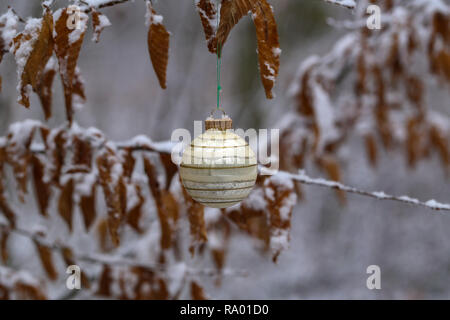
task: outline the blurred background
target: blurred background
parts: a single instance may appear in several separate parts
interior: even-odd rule
[[[282,253],[277,264],[256,250],[254,244],[243,236],[233,238],[226,267],[249,270],[248,277],[227,277],[218,288],[213,282],[205,288],[212,297],[220,299],[351,299],[450,298],[450,216],[402,204],[349,195],[347,205],[341,206],[333,191],[312,186],[304,186],[305,197],[293,211],[290,248]],[[216,57],[208,52],[200,20],[191,0],[157,0],[153,6],[164,18],[164,24],[171,33],[170,53],[166,91],[160,88],[150,62],[147,50],[144,1],[136,1],[101,10],[113,24],[104,30],[98,44],[91,41],[90,27],[78,62],[85,82],[87,101],[84,107],[76,112],[75,119],[83,127],[96,126],[114,141],[125,140],[142,133],[157,141],[168,140],[175,128],[193,129],[193,120],[204,120],[216,103]],[[275,90],[277,97],[273,100],[266,100],[258,72],[255,34],[252,20],[246,17],[233,29],[223,51],[222,72],[222,106],[233,119],[236,128],[273,128],[283,115],[294,107],[287,93],[301,62],[312,54],[325,55],[344,31],[329,26],[326,18],[351,19],[353,11],[318,0],[278,0],[273,2],[282,49],[280,74]],[[343,183],[370,190],[382,190],[387,193],[450,202],[449,179],[436,158],[420,162],[414,170],[408,169],[401,153],[382,154],[377,169],[369,167],[362,142],[355,139],[344,151]],[[0,73],[3,78],[3,89],[0,95],[0,135],[4,135],[10,123],[29,118],[44,120],[37,96],[33,94],[29,111],[17,103],[15,63],[12,56],[8,54],[0,66]],[[0,0],[0,13],[11,4],[21,17],[40,16],[41,10],[40,1],[18,0]],[[66,121],[61,85],[58,77],[54,84],[53,116],[48,123],[53,127]],[[366,268],[373,263],[381,268],[381,290],[368,290],[366,286]],[[448,93],[445,89],[432,100],[434,105],[448,107]],[[310,176],[322,175],[317,171],[311,170]],[[55,0],[57,7],[66,0]]]

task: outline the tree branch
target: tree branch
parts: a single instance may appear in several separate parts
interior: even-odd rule
[[[105,0],[105,1],[101,3],[96,5],[92,5],[89,1],[89,0],[80,1],[86,5],[87,6],[82,8],[82,11],[86,13],[88,13],[93,9],[91,8],[100,9],[107,7],[110,7],[115,5],[122,4],[131,0]]]
[[[75,249],[69,246],[51,242],[44,237],[41,233],[31,231],[17,227],[13,227],[7,224],[0,222],[0,231],[5,230],[23,236],[48,248],[54,251],[61,252],[66,249],[70,249],[73,254],[73,261],[82,261],[95,264],[103,264],[115,266],[120,266],[139,267],[151,270],[158,274],[166,273],[165,277],[171,275],[167,273],[168,266],[163,264],[151,264],[121,257],[114,257],[110,255],[102,254],[97,254],[93,255],[87,254],[77,254]],[[186,275],[195,276],[208,276],[212,277],[221,276],[238,276],[245,277],[249,275],[245,270],[236,270],[226,269],[219,271],[216,269],[197,269],[186,267]]]
[[[322,178],[312,178],[308,176],[301,170],[298,175],[282,171],[272,171],[263,166],[260,166],[259,171],[260,174],[269,175],[278,175],[308,185],[314,185],[333,189],[337,189],[346,192],[374,198],[378,200],[387,200],[400,202],[406,204],[418,206],[437,211],[450,211],[450,204],[442,203],[438,202],[433,199],[426,201],[421,201],[418,199],[404,195],[405,196],[396,196],[387,194],[381,191],[372,192],[359,189],[355,187],[345,185],[339,182],[327,180]],[[115,143],[116,147],[120,149],[130,149],[134,151],[153,152],[171,154],[171,147],[175,144],[170,142],[153,142],[144,136],[138,136],[126,142],[119,143]],[[34,148],[32,152],[37,152],[41,153],[45,150],[41,148]]]
[[[304,184],[317,186],[340,190],[346,192],[374,198],[378,200],[387,200],[400,202],[412,205],[424,207],[428,209],[439,211],[450,211],[450,204],[440,203],[433,199],[424,202],[408,196],[395,196],[387,194],[382,191],[369,192],[353,187],[345,185],[341,183],[320,178],[312,178],[306,175],[304,171],[300,170],[298,174],[294,174],[281,171],[277,173],[271,171],[264,167],[260,167],[260,173],[269,174],[274,174],[294,180]]]
[[[338,5],[349,9],[354,9],[356,6],[356,2],[353,0],[324,0],[325,2]]]

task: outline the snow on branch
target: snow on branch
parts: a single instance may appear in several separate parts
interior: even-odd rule
[[[354,9],[356,7],[356,3],[355,0],[323,0],[326,2],[342,6],[350,9]]]
[[[395,196],[387,194],[382,191],[378,191],[372,192],[366,191],[334,181],[328,180],[321,178],[311,178],[302,171],[297,174],[288,173],[283,171],[273,172],[262,166],[260,168],[260,173],[267,175],[278,175],[279,177],[297,181],[303,184],[320,186],[340,190],[345,192],[357,194],[374,198],[381,200],[387,200],[396,201],[412,205],[425,207],[432,210],[443,211],[450,211],[450,204],[442,203],[438,202],[433,199],[424,202],[406,195],[400,196]],[[169,141],[163,142],[154,142],[149,138],[143,135],[139,135],[125,142],[115,144],[118,149],[126,149],[136,151],[152,152],[170,154],[174,143]],[[33,152],[42,152],[41,148],[35,148]]]
[[[359,189],[355,187],[348,186],[341,183],[320,178],[311,178],[301,169],[298,174],[294,174],[283,171],[276,173],[281,178],[285,178],[297,181],[304,184],[313,185],[340,190],[346,192],[360,195],[374,198],[380,200],[387,200],[396,201],[412,205],[425,207],[432,210],[441,211],[450,211],[450,204],[440,203],[433,199],[424,202],[414,198],[405,195],[401,196],[395,196],[387,194],[382,191],[371,192]],[[268,174],[272,173],[267,169],[261,166],[260,173]]]
[[[135,267],[143,268],[151,270],[159,274],[163,273],[168,277],[172,276],[170,270],[171,266],[155,263],[150,264],[133,259],[122,257],[115,257],[110,255],[98,253],[94,254],[90,254],[76,253],[76,250],[67,245],[49,241],[41,233],[32,231],[17,227],[12,227],[5,223],[0,222],[0,231],[5,231],[13,232],[40,244],[42,246],[51,250],[62,252],[68,249],[72,252],[72,258],[76,261],[82,261],[94,264]],[[184,266],[185,274],[191,276],[209,276],[213,277],[218,276],[238,276],[245,277],[249,274],[244,270],[239,270],[225,269],[221,271],[212,268],[200,269]]]
[[[119,4],[120,4],[130,1],[128,0],[83,0],[82,3],[85,3],[87,6],[97,8],[99,9],[112,6]]]

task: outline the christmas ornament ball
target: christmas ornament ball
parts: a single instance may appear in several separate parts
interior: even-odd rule
[[[180,176],[184,187],[190,196],[196,201],[207,207],[220,208],[226,208],[238,203],[247,197],[255,184],[257,176],[257,164],[256,157],[246,141],[232,131],[232,120],[229,118],[215,119],[210,118],[205,121],[205,132],[193,140],[190,145],[185,149],[180,166]]]

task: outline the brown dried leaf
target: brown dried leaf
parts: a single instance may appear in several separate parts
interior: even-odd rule
[[[102,271],[98,285],[98,289],[96,293],[98,295],[109,297],[111,296],[111,287],[113,280],[111,274],[111,270],[110,266],[105,264]]]
[[[169,53],[169,43],[170,33],[166,29],[162,23],[162,16],[157,15],[155,11],[152,7],[149,1],[147,3],[149,15],[149,22],[150,26],[149,28],[147,41],[148,43],[148,48],[152,64],[160,84],[161,88],[166,89],[166,72],[168,63]]]
[[[450,150],[448,146],[448,141],[446,137],[437,127],[433,126],[430,129],[430,138],[431,142],[438,151],[442,162],[447,168],[450,164]]]
[[[13,291],[16,291],[15,292],[17,299],[22,300],[46,300],[47,298],[45,294],[43,293],[39,287],[33,286],[29,284],[22,282],[18,281],[14,286]]]
[[[126,148],[124,151],[123,156],[124,162],[123,160],[124,176],[126,177],[129,179],[130,179],[134,170],[135,166],[136,160],[133,156],[133,150],[130,148]]]
[[[297,199],[292,181],[281,181],[277,179],[269,178],[264,183],[265,193],[264,191],[265,198],[270,216],[269,215],[270,227],[270,245],[273,256],[273,260],[275,263],[283,249],[285,249],[290,239],[290,233],[292,211]]]
[[[216,53],[216,46],[217,42],[216,37],[216,25],[214,24],[215,18],[216,20],[217,12],[214,3],[211,2],[211,0],[199,0],[197,4],[197,10],[200,16],[205,35],[208,48],[211,53]]]
[[[79,25],[77,28],[69,29],[67,22],[71,19],[67,8],[63,9],[58,19],[55,23],[55,50],[59,63],[59,71],[63,84],[67,117],[70,123],[72,121],[73,113],[73,95],[78,92],[80,86],[79,75],[76,69],[78,57],[80,52],[86,30],[88,18],[86,14],[81,12],[79,15]]]
[[[5,189],[4,184],[5,179],[4,174],[4,170],[3,166],[6,161],[6,152],[5,148],[1,147],[0,148],[0,212],[4,212],[3,213],[9,222],[11,226],[11,227],[15,227],[15,214],[9,206],[5,197],[4,193]]]
[[[386,93],[385,82],[383,78],[382,70],[379,66],[375,66],[372,70],[376,88],[376,106],[374,110],[377,126],[379,132],[381,137],[381,140],[386,148],[389,148],[392,144],[393,138],[391,132],[392,132],[390,123],[389,114],[389,106],[386,100]]]
[[[51,195],[51,187],[49,183],[44,182],[44,166],[40,159],[35,155],[32,156],[33,172],[33,185],[34,183],[35,196],[37,200],[41,215],[47,216],[47,210],[49,203]]]
[[[123,169],[120,159],[113,149],[107,147],[105,151],[97,158],[97,165],[99,172],[99,180],[103,190],[108,211],[108,221],[109,231],[111,235],[111,239],[115,246],[118,246],[120,241],[118,230],[122,220],[126,214],[126,187],[122,171],[120,176],[116,173],[117,167]]]
[[[51,152],[50,157],[53,165],[51,174],[53,183],[59,186],[62,166],[63,166],[66,153],[65,146],[67,140],[66,137],[66,133],[64,130],[60,130],[59,132],[51,136],[52,140],[47,144],[54,146],[53,150],[48,150]]]
[[[66,265],[76,265],[76,261],[75,263],[73,252],[72,249],[68,248],[69,247],[64,247],[61,252]],[[86,288],[88,289],[90,288],[90,284],[89,279],[85,276],[84,272],[81,271],[81,282],[82,288]]]
[[[86,168],[89,172],[91,167],[92,163],[92,147],[90,143],[87,139],[83,139],[79,137],[74,137],[72,144],[73,144],[74,151],[73,158],[72,160],[74,165],[78,167],[86,167]]]
[[[82,213],[86,230],[89,230],[96,217],[96,185],[95,183],[92,185],[92,189],[90,194],[81,196],[79,205]]]
[[[178,171],[178,166],[173,163],[171,158],[171,154],[167,153],[160,153],[160,159],[164,167],[166,176],[166,181],[165,190],[169,190],[172,180],[174,176]]]
[[[141,216],[142,216],[142,208],[144,204],[145,200],[145,198],[142,193],[141,187],[140,186],[136,184],[134,187],[136,188],[136,192],[138,197],[138,201],[134,207],[130,209],[128,213],[127,214],[127,222],[136,232],[140,233],[144,232],[143,231],[139,224]]]
[[[74,182],[71,178],[62,188],[61,193],[58,200],[58,211],[60,215],[67,224],[70,231],[72,231],[73,204]]]
[[[367,134],[364,139],[365,139],[365,143],[366,151],[367,156],[372,167],[375,167],[377,163],[377,148],[375,138],[372,134]]]
[[[338,163],[333,157],[329,156],[326,156],[319,159],[318,160],[318,164],[326,173],[329,179],[333,181],[339,182],[341,181],[341,177],[340,168]],[[344,191],[340,190],[336,190],[336,192],[340,201],[342,205],[346,205],[346,195]]]
[[[52,99],[53,91],[52,89],[53,81],[57,71],[56,65],[56,61],[52,57],[48,62],[38,82],[36,91],[40,99],[41,104],[44,112],[45,119],[47,120],[51,117],[52,113]]]
[[[107,17],[103,14],[99,12],[94,9],[92,9],[91,14],[92,12],[92,17],[93,27],[94,31],[92,40],[97,43],[99,42],[101,32],[106,28],[106,27],[111,25]]]
[[[170,192],[163,190],[161,198],[161,204],[158,210],[158,216],[161,226],[161,249],[168,249],[173,245],[175,225],[178,218],[178,205],[174,197]]]
[[[12,166],[15,179],[18,185],[18,196],[20,201],[24,203],[24,196],[28,191],[28,170],[32,154],[30,151],[30,146],[34,136],[36,129],[41,125],[37,122],[29,120],[28,125],[24,126],[14,126],[14,129],[10,130],[7,137],[8,141],[5,152],[7,162]]]
[[[105,218],[100,220],[97,225],[97,231],[100,249],[105,252],[111,251],[112,247],[112,241],[111,241],[109,229],[108,224],[108,219]]]
[[[173,195],[168,191],[162,188],[159,182],[156,168],[150,159],[144,155],[143,158],[144,170],[148,178],[149,187],[155,201],[162,232],[161,233],[161,249],[167,249],[171,247],[173,243],[174,235],[173,233],[178,216],[178,205]]]
[[[23,270],[19,271],[13,270],[6,267],[3,267],[5,273],[3,277],[6,281],[0,281],[0,300],[14,299],[17,300],[45,300],[46,296],[41,289],[42,287],[41,283],[30,274]]]
[[[144,155],[143,158],[144,169],[145,173],[147,176],[148,180],[149,188],[154,198],[157,205],[158,206],[162,205],[161,204],[161,185],[160,185],[156,169],[152,162],[148,157]]]
[[[81,76],[80,69],[76,66],[73,79],[72,86],[72,104],[75,102],[80,104],[85,102],[86,99],[85,92],[84,80]]]
[[[204,290],[196,281],[192,281],[191,284],[191,294],[192,300],[208,300],[204,292]]]
[[[20,82],[19,89],[21,97],[19,103],[28,108],[30,105],[27,87],[30,85],[34,92],[38,92],[40,83],[46,66],[48,61],[52,56],[54,43],[53,40],[53,17],[51,11],[47,8],[42,19],[40,28],[36,31],[36,26],[26,29],[14,38],[14,53],[16,56],[16,60],[26,58],[26,63],[20,75]],[[26,56],[26,50],[20,50],[24,46],[28,46],[32,44],[32,51]]]
[[[231,227],[228,219],[225,218],[226,214],[226,210],[222,209],[222,216],[220,216],[218,220],[208,223],[208,233],[212,234],[220,240],[213,245],[210,246],[212,259],[219,272],[224,268],[225,264],[226,257],[231,234]],[[219,285],[221,281],[221,277],[217,277],[216,284]]]
[[[36,248],[37,248],[41,263],[48,277],[52,280],[56,280],[58,276],[55,266],[53,261],[52,252],[50,248],[39,243],[39,242],[35,241]]]
[[[219,55],[221,55],[221,52],[230,32],[234,26],[238,23],[241,18],[248,14],[253,9],[255,5],[260,0],[222,0],[222,4],[220,10],[220,20],[216,35],[217,41],[216,45],[219,46]]]
[[[165,280],[159,277],[151,270],[147,268],[141,267],[133,267],[130,271],[138,277],[137,283],[134,288],[135,295],[133,298],[137,300],[165,300],[169,299],[169,292]]]
[[[204,206],[194,201],[187,193],[184,187],[182,187],[184,199],[187,207],[187,212],[190,225],[191,245],[189,250],[193,256],[194,254],[194,250],[196,246],[206,243],[208,239],[207,236],[206,224],[204,218]]]
[[[272,6],[265,0],[256,1],[254,8],[252,9],[253,15],[252,15],[256,30],[258,45],[258,56],[261,79],[265,90],[266,96],[269,100],[273,98],[272,90],[279,72],[281,50],[279,44],[277,28]]]
[[[5,228],[1,229],[0,227],[0,258],[3,264],[6,265],[9,257],[8,252],[7,244],[10,232]]]

